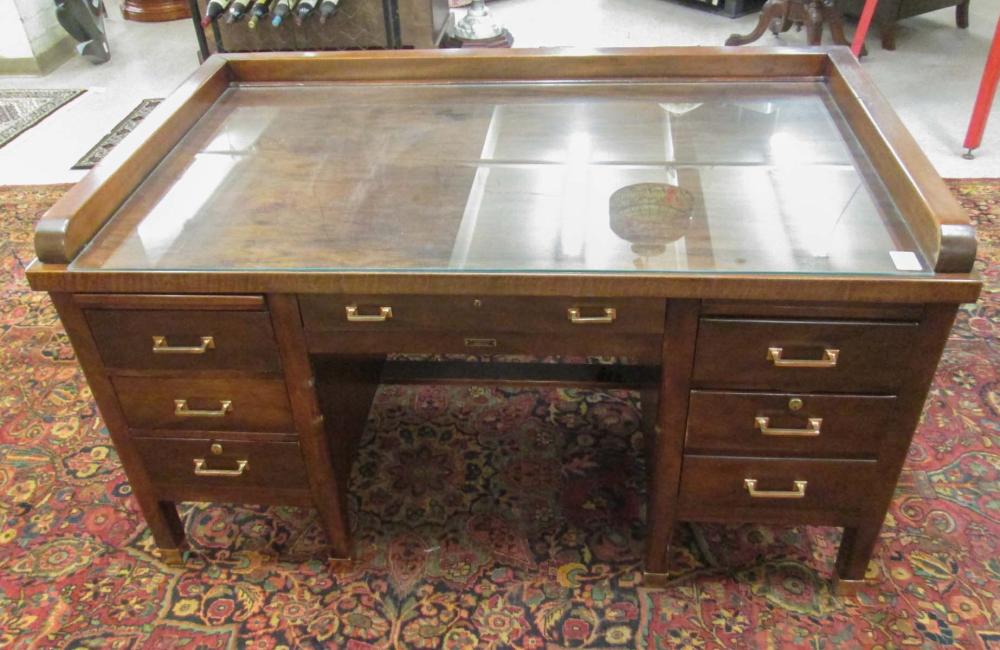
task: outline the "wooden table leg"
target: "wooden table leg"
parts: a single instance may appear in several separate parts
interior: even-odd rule
[[[83,312],[71,294],[50,294],[62,323],[72,343],[73,347],[109,433],[121,463],[127,474],[134,498],[136,499],[164,562],[174,565],[182,564],[181,550],[184,546],[184,529],[173,502],[159,500],[142,460],[129,435],[128,424],[116,398],[114,389],[107,375],[96,344]]]
[[[668,302],[663,348],[663,359],[656,436],[648,463],[650,467],[648,484],[647,537],[644,567],[646,586],[662,586],[667,577],[669,549],[675,523],[677,493],[680,476],[690,390],[690,378],[694,361],[695,338],[697,333],[699,302],[694,300],[678,300]]]
[[[777,20],[786,21],[788,16],[790,0],[769,0],[762,9],[758,23],[755,28],[751,33],[745,35],[733,34],[725,41],[725,46],[738,46],[751,43],[759,39],[768,29],[773,20]]]
[[[294,420],[313,498],[329,539],[332,557],[345,559],[351,557],[351,544],[346,495],[346,477],[338,476],[334,469],[331,446],[324,424],[324,419],[315,388],[316,382],[309,357],[296,296],[284,294],[268,295],[268,303],[281,356]]]
[[[967,159],[973,159],[972,151],[980,146],[1000,78],[1000,18],[998,20],[991,47],[984,70],[969,126],[963,146],[968,150],[963,156]]]

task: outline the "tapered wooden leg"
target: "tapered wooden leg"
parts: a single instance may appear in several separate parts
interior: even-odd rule
[[[836,563],[834,582],[834,591],[839,595],[852,595],[865,585],[865,574],[881,529],[881,521],[878,521],[844,529]]]
[[[738,46],[751,43],[759,39],[768,29],[772,21],[776,19],[784,21],[788,13],[788,8],[786,0],[768,0],[761,11],[760,17],[758,23],[755,28],[751,33],[744,35],[733,34],[725,41],[725,45],[730,46]]]
[[[297,298],[293,295],[279,294],[268,296],[268,303],[284,369],[291,407],[313,499],[329,539],[332,558],[348,558],[352,555],[347,506],[346,477],[335,469],[331,441],[328,437],[316,390],[316,380],[309,357],[301,321]]]
[[[647,511],[647,540],[644,565],[647,587],[664,583],[668,570],[668,555],[676,517],[677,494],[683,456],[683,447],[690,391],[690,379],[694,357],[695,339],[697,332],[699,301],[677,300],[668,304],[663,347],[660,393],[657,417],[657,434],[649,462],[650,476],[648,487],[649,499]]]
[[[73,347],[112,440],[121,463],[128,477],[133,496],[136,500],[164,560],[180,563],[180,552],[184,545],[184,530],[175,506],[172,502],[159,500],[144,463],[130,436],[127,422],[118,402],[114,388],[106,373],[94,339],[83,312],[71,294],[52,293],[51,298]]]

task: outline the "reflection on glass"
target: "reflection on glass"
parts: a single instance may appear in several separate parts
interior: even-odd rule
[[[544,272],[899,273],[889,252],[912,250],[927,268],[904,222],[821,82],[621,83],[416,84],[369,84],[239,85],[228,90],[126,203],[73,267],[85,269],[311,270]]]
[[[613,232],[624,240],[631,242],[631,249],[638,257],[635,262],[637,268],[647,268],[649,257],[665,254],[667,243],[677,241],[687,233],[693,215],[694,199],[690,191],[676,186],[662,183],[638,183],[620,188],[611,194],[609,202],[610,228]]]

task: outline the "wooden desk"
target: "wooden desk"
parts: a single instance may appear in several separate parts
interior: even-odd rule
[[[846,49],[793,51],[699,48],[596,52],[544,51],[230,55],[211,59],[43,218],[38,227],[31,286],[52,293],[155,539],[165,555],[179,561],[184,538],[173,503],[190,499],[317,506],[338,559],[352,554],[345,504],[352,453],[379,381],[511,381],[626,385],[641,390],[649,457],[647,576],[663,577],[674,522],[688,520],[827,524],[846,528],[836,571],[843,592],[862,579],[958,304],[976,299],[974,232],[946,187]],[[397,353],[559,356],[563,363],[419,363],[390,356]],[[614,366],[572,362],[590,355],[619,358]]]

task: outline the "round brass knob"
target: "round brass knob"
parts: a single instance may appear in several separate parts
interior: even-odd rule
[[[217,443],[211,443],[210,450],[213,455],[221,455],[223,452],[223,448],[221,444]]]
[[[799,398],[790,398],[788,405],[789,409],[793,411],[799,411],[803,406],[803,401]]]

